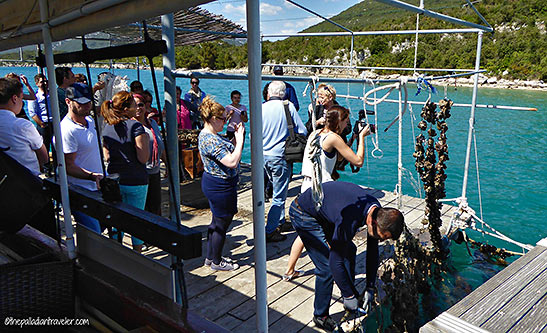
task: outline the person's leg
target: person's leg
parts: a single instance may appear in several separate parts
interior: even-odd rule
[[[219,217],[213,216],[211,225],[214,224],[213,229],[211,234],[211,238],[212,262],[219,265],[222,259],[222,250],[225,242],[227,230],[232,221],[233,217]]]
[[[323,230],[319,223],[314,218],[297,208],[294,202],[291,205],[289,213],[293,226],[301,239],[310,257],[316,268],[315,292],[314,303],[314,316],[328,316],[334,280],[329,265],[329,256],[330,250]]]
[[[102,232],[100,224],[98,220],[83,213],[79,211],[72,211],[72,215],[74,216],[76,222],[99,234]]]
[[[136,185],[132,186],[120,185],[120,190],[122,194],[122,201],[128,204],[140,209],[144,209],[146,200],[148,185]],[[133,236],[131,236],[133,248],[135,251],[140,252],[142,251],[143,241]]]
[[[289,172],[287,162],[282,158],[265,156],[264,158],[268,173],[271,177],[273,188],[272,204],[268,213],[266,229],[266,233],[269,234],[273,233],[278,226],[281,220],[285,218],[285,200],[286,200],[289,182]]]
[[[284,278],[285,280],[289,280],[293,278],[296,271],[296,269],[295,271],[297,261],[299,258],[304,248],[304,245],[300,237],[297,237],[292,244],[286,272]]]

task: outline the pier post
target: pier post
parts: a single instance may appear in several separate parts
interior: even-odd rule
[[[50,29],[48,21],[48,5],[47,0],[40,0],[40,14],[42,26],[42,35],[44,43],[44,50],[47,68],[47,72],[51,112],[53,120],[53,128],[55,139],[55,148],[57,159],[57,167],[59,178],[61,196],[61,200],[63,208],[63,215],[65,226],[66,240],[66,244],[68,251],[68,255],[71,260],[76,258],[74,238],[74,230],[72,224],[71,210],[70,206],[67,177],[63,146],[60,127],[59,102],[57,92],[57,86],[55,78],[55,71],[52,47],[52,41]]]
[[[268,312],[266,266],[266,250],[264,210],[264,168],[263,151],[262,128],[261,57],[260,14],[258,0],[246,0],[247,35],[248,61],[248,80],[249,86],[251,142],[251,168],[253,211],[254,239],[255,273],[257,332],[268,332]]]
[[[468,178],[471,150],[474,131],[476,102],[477,98],[479,72],[474,75],[473,95],[472,96],[471,111],[469,119],[469,126],[465,162],[463,180],[461,199],[467,202],[467,198],[466,194],[468,182]],[[482,45],[483,32],[481,30],[478,34],[477,49],[476,53],[475,70],[476,71],[480,70],[480,61]]]

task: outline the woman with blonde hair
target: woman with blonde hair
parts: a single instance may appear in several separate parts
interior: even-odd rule
[[[339,105],[334,105],[325,113],[324,120],[325,118],[324,127],[311,133],[308,140],[305,151],[302,166],[302,171],[303,179],[301,187],[301,194],[312,187],[314,168],[312,160],[309,157],[309,153],[315,140],[319,140],[318,143],[321,149],[319,157],[322,183],[328,182],[334,180],[331,174],[333,173],[336,161],[343,158],[353,165],[359,167],[363,165],[365,151],[364,146],[365,136],[371,134],[369,124],[360,130],[357,153],[354,153],[350,147],[345,143],[340,135],[346,127],[349,120],[349,110]],[[302,252],[304,245],[298,236],[292,244],[287,270],[283,276],[283,280],[289,281],[301,274],[301,271],[295,270],[296,263]]]
[[[104,101],[101,107],[101,112],[107,125],[103,128],[103,145],[104,157],[108,164],[107,170],[108,174],[119,174],[120,191],[122,196],[122,201],[138,208],[144,209],[147,195],[148,183],[148,174],[146,168],[146,164],[149,159],[150,152],[149,147],[149,137],[140,121],[132,119],[136,116],[137,106],[131,93],[122,91],[115,94],[111,100]],[[143,241],[132,236],[133,249],[140,253],[143,246]]]
[[[203,100],[199,108],[204,124],[198,138],[198,145],[204,168],[202,179],[202,190],[208,200],[212,214],[212,220],[208,229],[207,240],[207,254],[204,264],[214,270],[225,271],[231,271],[236,269],[240,266],[228,258],[221,257],[227,230],[237,210],[237,185],[239,177],[239,165],[242,153],[244,136],[244,126],[240,123],[235,126],[235,145],[227,139],[217,134],[223,130],[226,120],[226,112],[224,107],[208,95]]]
[[[310,104],[308,108],[308,115],[309,117],[306,123],[306,127],[309,133],[313,132],[314,128],[313,123],[313,114],[315,111],[315,129],[322,128],[325,124],[325,116],[327,111],[334,106],[339,104],[336,101],[336,89],[332,86],[328,84],[322,83],[317,86],[317,104],[315,105]]]

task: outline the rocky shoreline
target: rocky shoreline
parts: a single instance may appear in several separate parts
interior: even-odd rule
[[[305,76],[317,75],[320,77],[343,77],[358,78],[365,77],[371,79],[396,79],[401,78],[402,74],[380,75],[372,71],[366,71],[362,73],[355,69],[350,70],[346,69],[320,68],[313,68],[309,70],[304,70],[303,68],[287,67],[284,75]],[[484,88],[511,89],[519,89],[541,91],[547,91],[547,83],[540,80],[512,80],[479,74],[479,87]],[[460,77],[456,78],[442,79],[435,81],[437,86],[444,86],[448,84],[450,86],[473,86],[474,82],[472,77]],[[190,71],[216,73],[247,74],[247,67],[230,69],[220,70],[212,70],[208,68],[193,70],[188,70],[184,68],[178,68],[177,71]],[[136,69],[136,65],[125,63],[126,64],[114,63],[112,67],[115,69]],[[272,74],[272,66],[264,65],[262,71],[263,74]],[[5,67],[15,67],[14,62],[0,62],[0,66]],[[109,64],[95,64],[90,67],[109,69]],[[36,65],[30,63],[18,63],[17,66],[22,67],[33,67]],[[83,64],[70,64],[67,66],[76,67],[83,67]],[[139,67],[143,70],[148,70],[148,67]]]

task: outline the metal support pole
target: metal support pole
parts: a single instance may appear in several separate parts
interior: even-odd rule
[[[268,312],[266,269],[266,252],[264,206],[264,170],[262,129],[261,58],[259,0],[246,0],[247,31],[248,35],[247,43],[248,51],[248,73],[250,109],[251,147],[252,188],[253,210],[255,266],[255,276],[257,332],[268,332],[268,323],[267,310]]]
[[[478,73],[474,75],[473,95],[472,96],[471,111],[469,121],[469,126],[467,146],[463,179],[462,191],[461,198],[467,202],[466,192],[468,183],[468,176],[472,143],[473,134],[475,121],[475,113],[477,96],[478,88],[478,83],[479,75]],[[483,32],[482,31],[478,33],[477,50],[476,55],[475,70],[480,69],[480,61],[482,45]]]
[[[180,210],[180,185],[178,162],[179,164],[179,154],[177,130],[175,77],[172,74],[175,69],[174,44],[174,31],[173,14],[161,15],[162,33],[162,39],[166,41],[167,45],[167,53],[163,55],[164,83],[164,108],[166,112],[166,126],[167,152],[169,155],[169,166],[168,164],[169,176],[172,179],[170,191],[174,194],[174,199],[170,207],[170,212],[171,220],[178,225],[180,225],[178,210]],[[182,304],[186,303],[184,295],[185,287],[180,284],[181,280],[179,274],[183,274],[182,269],[176,269],[174,273],[175,275],[175,299],[178,304]],[[173,256],[172,260],[175,265],[181,260]]]
[[[140,57],[137,56],[136,59],[136,66],[137,76],[137,80],[140,81]]]
[[[352,33],[351,39],[350,56],[350,66],[353,66],[353,58],[354,42],[354,36]]]
[[[416,29],[414,57],[414,73],[416,73],[417,60],[418,42],[419,32],[418,34],[419,26],[419,21],[420,15],[419,12],[416,16]],[[420,0],[420,8],[423,9],[424,7],[424,0]]]
[[[398,93],[399,97],[398,114],[399,119],[398,124],[398,180],[397,203],[397,207],[400,211],[402,208],[402,171],[403,167],[402,158],[402,142],[403,128],[403,124],[402,109],[403,111],[401,86],[400,84]]]
[[[48,19],[48,5],[47,0],[40,0],[40,14],[42,26],[42,35],[44,43],[44,48],[47,67],[49,93],[51,109],[51,113],[53,120],[53,127],[55,138],[55,149],[57,157],[57,166],[59,177],[64,220],[65,224],[66,240],[66,244],[68,251],[68,255],[70,259],[76,258],[74,238],[74,232],[72,224],[71,211],[69,197],[66,168],[60,126],[59,102],[57,92],[57,85],[55,79],[55,72],[52,47],[52,41]]]

